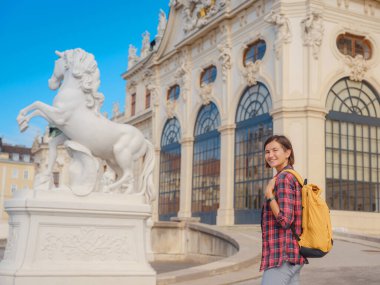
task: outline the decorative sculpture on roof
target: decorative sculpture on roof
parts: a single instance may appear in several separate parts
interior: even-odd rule
[[[113,105],[112,114],[113,112],[112,116],[115,118],[120,115],[120,111],[119,102],[114,102]]]
[[[128,58],[128,69],[129,69],[135,65],[139,60],[139,58],[136,53],[137,53],[137,48],[131,44],[129,45]]]
[[[81,49],[74,49],[63,52],[56,52],[59,58],[55,61],[54,71],[49,81],[49,87],[53,90],[59,89],[52,106],[37,101],[21,110],[17,118],[21,131],[27,130],[29,122],[32,118],[38,116],[42,117],[62,133],[56,136],[65,135],[61,137],[73,158],[70,167],[70,183],[69,187],[75,195],[80,196],[88,195],[98,187],[98,181],[99,165],[95,162],[100,159],[104,160],[111,169],[117,174],[118,179],[102,191],[124,194],[145,195],[147,201],[151,201],[154,197],[152,178],[154,163],[154,151],[153,146],[138,129],[130,125],[112,122],[101,115],[98,111],[100,97],[98,90],[100,83],[98,67],[93,55]],[[144,166],[140,176],[137,191],[134,186],[133,167],[135,161],[144,156]]]
[[[303,29],[304,45],[312,47],[313,55],[314,59],[318,59],[319,51],[321,46],[324,33],[324,29],[322,16],[320,13],[314,12],[311,15],[306,18],[301,22]]]
[[[141,58],[145,58],[149,53],[150,49],[150,33],[147,31],[145,31],[142,35],[143,38],[142,43],[141,54]]]
[[[226,4],[226,0],[182,0],[183,8],[183,14],[185,21],[184,29],[185,33],[191,32],[192,30],[199,29],[206,25],[209,22],[210,18],[216,14],[224,8]]]

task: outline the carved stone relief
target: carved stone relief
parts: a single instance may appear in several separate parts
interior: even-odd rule
[[[46,231],[42,233],[41,240],[41,245],[37,254],[40,260],[53,261],[102,262],[113,261],[132,261],[136,258],[134,249],[132,227],[126,230],[120,231],[84,226],[78,229],[65,232],[54,232]]]
[[[276,26],[276,39],[274,44],[276,57],[279,58],[281,49],[284,44],[290,43],[292,34],[291,33],[289,21],[287,17],[283,14],[272,11],[270,14],[265,17],[265,21],[272,24]]]
[[[261,60],[257,60],[254,62],[248,62],[245,67],[242,73],[246,80],[248,86],[251,86],[257,84],[257,79],[262,61]]]
[[[182,10],[184,21],[184,32],[188,33],[194,30],[199,29],[206,25],[209,21],[211,17],[215,15],[225,7],[227,2],[226,0],[216,0],[214,4],[212,0],[182,0],[181,2],[183,5],[183,10]]]
[[[265,13],[265,5],[264,0],[258,0],[256,6],[256,13],[257,17],[259,17]]]
[[[230,70],[232,65],[231,62],[231,46],[227,43],[223,44],[219,44],[218,47],[219,52],[220,50],[219,60],[221,61],[222,67],[222,78],[224,82],[227,78],[228,71]]]
[[[180,57],[182,60],[179,66],[176,71],[174,76],[176,80],[179,84],[181,88],[181,97],[185,102],[190,91],[191,79],[190,81],[191,76],[190,55],[190,49],[183,49],[181,53],[182,56]]]
[[[171,100],[167,100],[166,105],[166,110],[167,118],[171,119],[172,118],[176,115],[175,114],[176,105],[175,101]]]
[[[302,25],[304,44],[307,46],[311,47],[313,52],[313,58],[318,59],[320,49],[322,42],[322,41],[324,34],[324,26],[322,16],[320,13],[314,12],[309,16],[301,21],[301,27]]]
[[[213,86],[212,84],[208,84],[202,83],[201,86],[200,92],[199,94],[201,98],[202,102],[203,105],[207,105],[211,102],[213,90]]]
[[[344,57],[344,61],[347,66],[349,69],[350,74],[349,76],[351,80],[356,81],[362,81],[365,75],[368,70],[368,64],[367,62],[362,55],[356,55],[356,57],[354,58],[350,56],[346,56]]]
[[[128,80],[127,87],[127,92],[130,94],[134,93],[137,85],[137,82],[134,80],[130,80],[129,82]]]

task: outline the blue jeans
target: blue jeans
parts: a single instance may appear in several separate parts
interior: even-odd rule
[[[303,265],[293,265],[288,262],[284,262],[282,266],[278,267],[272,268],[265,270],[263,275],[261,285],[298,285],[299,283],[300,270],[302,269]]]

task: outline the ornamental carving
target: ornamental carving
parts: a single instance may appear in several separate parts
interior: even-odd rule
[[[276,26],[276,37],[275,42],[274,44],[276,57],[279,58],[281,49],[284,44],[286,44],[290,43],[292,34],[291,33],[289,21],[287,17],[283,14],[272,11],[270,14],[265,17],[265,21],[272,24]]]
[[[184,21],[185,21],[184,26],[184,32],[188,33],[194,30],[199,29],[206,25],[209,22],[210,18],[214,16],[226,6],[226,0],[216,0],[215,2],[212,0],[182,0],[183,8],[183,12],[182,10]]]
[[[153,106],[159,106],[159,97],[160,99],[159,93],[159,89],[158,85],[154,84],[155,80],[151,80],[146,87],[146,88],[151,95]]]
[[[227,43],[225,44],[219,44],[218,47],[219,52],[220,50],[219,60],[221,61],[222,67],[222,78],[224,82],[227,79],[228,71],[229,70],[230,70],[232,65],[231,62],[231,46]]]
[[[181,87],[181,96],[185,102],[187,99],[187,95],[189,94],[191,81],[190,80],[190,74],[191,70],[189,61],[187,60],[188,56],[186,51],[184,52],[183,53],[184,59],[183,61],[177,69],[174,76],[176,80],[179,84]]]
[[[132,93],[135,91],[137,84],[138,83],[134,80],[130,80],[129,82],[128,80],[127,87],[127,92],[131,94]]]
[[[59,261],[101,262],[110,261],[128,261],[135,260],[135,251],[130,236],[132,233],[131,229],[121,231],[117,232],[113,231],[98,229],[90,227],[81,227],[78,232],[69,231],[62,233],[55,233],[47,232],[42,235],[41,240],[41,246],[39,253],[41,260]]]
[[[301,21],[301,27],[302,25],[304,44],[307,46],[311,47],[313,52],[313,57],[318,60],[318,57],[324,33],[324,28],[322,16],[320,13],[313,12],[310,16]]]
[[[349,74],[350,80],[357,81],[362,81],[365,76],[365,75],[368,70],[368,63],[364,58],[362,55],[358,55],[354,58],[348,55],[344,57],[344,61],[349,69],[350,75]]]
[[[257,60],[254,62],[251,61],[247,63],[243,71],[243,76],[245,77],[248,86],[252,86],[257,84],[257,79],[262,61],[261,60]]]
[[[172,119],[175,115],[175,109],[176,105],[174,100],[167,100],[166,105],[166,111],[167,117],[168,119]]]
[[[199,94],[201,98],[202,102],[203,105],[207,105],[211,102],[213,90],[213,85],[211,84],[207,84],[203,82],[201,85],[200,93]]]

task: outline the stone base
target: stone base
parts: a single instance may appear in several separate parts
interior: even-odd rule
[[[146,221],[151,215],[151,207],[144,203],[141,196],[128,195],[121,199],[114,196],[101,193],[94,193],[89,197],[75,197],[68,191],[25,191],[5,203],[5,208],[9,215],[9,237],[3,260],[0,264],[0,285],[103,285],[107,284],[114,285],[131,284],[156,285],[156,274],[147,261],[146,252],[148,235]]]

